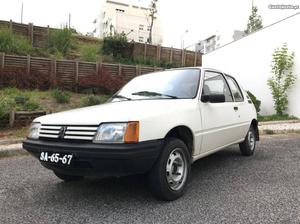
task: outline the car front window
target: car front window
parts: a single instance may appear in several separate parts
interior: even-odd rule
[[[190,99],[196,97],[199,82],[200,74],[200,69],[179,69],[177,70],[173,70],[158,72],[140,76],[135,78],[125,85],[113,98],[118,98],[118,100],[124,100],[129,99],[133,100],[138,99],[158,99],[156,98],[165,99]]]

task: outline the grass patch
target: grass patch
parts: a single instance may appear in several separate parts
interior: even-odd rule
[[[57,89],[54,89],[52,93],[53,98],[55,99],[57,103],[65,104],[70,102],[70,94],[69,92]]]
[[[23,37],[24,36],[14,34],[7,28],[1,28],[0,31],[0,50],[1,52],[17,54],[22,55],[26,55],[31,53],[32,51],[32,47],[27,38]]]
[[[286,114],[284,115],[279,115],[273,114],[275,115],[265,115],[267,116],[258,115],[258,121],[262,122],[271,121],[275,121],[290,120],[298,120],[298,118],[294,116],[290,116]]]
[[[5,88],[0,90],[0,119],[7,118],[11,110],[20,111],[41,111],[39,110],[49,111],[52,113],[57,112],[64,111],[76,108],[94,105],[98,105],[104,103],[111,96],[107,95],[93,94],[90,93],[86,94],[82,94],[64,91],[58,89],[45,91],[35,90],[22,90],[15,88]],[[0,135],[1,138],[1,132]]]
[[[97,105],[104,103],[108,100],[109,96],[105,95],[97,96],[99,95],[89,95],[85,97],[82,100],[82,105],[83,107]]]
[[[275,132],[273,130],[267,129],[265,131],[264,129],[264,134],[271,135],[275,134]]]
[[[0,159],[7,158],[7,157],[22,156],[27,156],[30,154],[27,151],[23,150],[24,151],[18,150],[10,150],[6,151],[0,151]]]

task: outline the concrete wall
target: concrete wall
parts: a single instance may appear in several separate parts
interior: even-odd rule
[[[298,77],[296,83],[288,93],[289,99],[288,114],[300,117],[300,33],[298,28],[300,27],[300,13],[297,14],[275,24],[269,26],[255,33],[249,35],[241,39],[224,46],[203,56],[203,67],[210,67],[218,69],[233,75],[240,82],[244,89],[249,90],[262,101],[261,110],[261,114],[270,114],[274,113],[272,96],[267,83],[268,78],[271,76],[271,68],[272,54],[275,48],[280,47],[285,43],[287,43],[289,50],[295,52],[294,64],[294,72]]]

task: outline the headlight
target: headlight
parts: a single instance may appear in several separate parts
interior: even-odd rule
[[[39,137],[39,129],[41,125],[40,123],[32,123],[29,129],[29,131],[27,137],[27,138],[32,139],[38,139]]]
[[[138,142],[139,140],[139,122],[127,122],[125,123],[104,123],[100,125],[97,131],[97,133],[94,139],[94,143],[129,143]]]

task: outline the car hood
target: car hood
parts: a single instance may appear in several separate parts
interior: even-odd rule
[[[164,115],[168,113],[172,114],[173,112],[178,111],[179,106],[181,108],[189,104],[187,103],[193,100],[189,99],[160,99],[158,100],[141,100],[123,101],[107,103],[100,105],[88,107],[62,112],[52,114],[43,116],[38,118],[33,121],[35,122],[39,122],[43,124],[75,125],[97,125],[103,122],[117,122],[136,121],[140,121],[146,118]]]

